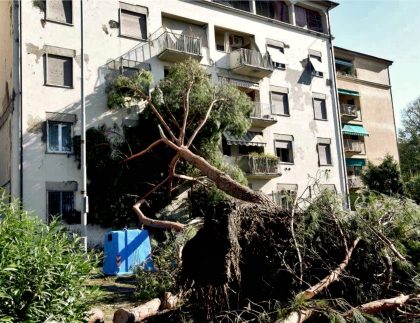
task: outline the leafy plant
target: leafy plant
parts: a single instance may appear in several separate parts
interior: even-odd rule
[[[80,239],[74,235],[70,236],[61,226],[58,222],[54,221],[49,225],[44,224],[39,218],[22,210],[19,202],[15,200],[10,204],[4,192],[0,192],[0,322],[41,322],[54,320],[61,322],[84,322],[85,313],[98,294],[96,290],[88,287],[85,282],[90,276],[96,263],[96,258],[93,254],[84,252],[81,248]]]

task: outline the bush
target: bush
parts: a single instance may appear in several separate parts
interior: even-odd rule
[[[97,291],[85,285],[96,263],[92,254],[84,252],[81,248],[80,239],[75,236],[70,236],[55,220],[49,225],[44,224],[39,218],[23,211],[18,200],[10,203],[4,193],[0,191],[0,322],[41,322],[54,320],[60,322],[83,322],[85,313],[97,295]]]
[[[420,175],[416,175],[412,177],[405,183],[405,191],[407,196],[412,199],[418,204],[420,204]]]

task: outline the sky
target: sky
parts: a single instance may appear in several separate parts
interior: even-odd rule
[[[334,45],[394,61],[390,69],[392,90],[397,127],[401,127],[401,116],[403,108],[420,95],[420,0],[339,0],[340,5],[332,10],[330,15],[332,31],[334,38]]]

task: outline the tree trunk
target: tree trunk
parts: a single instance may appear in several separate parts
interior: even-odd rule
[[[152,316],[156,315],[159,310],[161,304],[161,300],[159,298],[155,298],[148,302],[130,310],[122,309],[118,309],[114,314],[113,323],[123,323],[134,322],[132,323],[140,322],[145,319]]]
[[[420,294],[416,295],[417,294],[413,294],[405,295],[401,294],[401,295],[393,298],[377,300],[367,303],[361,305],[356,308],[361,312],[369,314],[373,314],[384,311],[389,310],[393,310],[401,306],[411,299],[420,298]],[[351,317],[352,312],[347,314]]]
[[[273,202],[269,200],[266,196],[247,187],[235,181],[228,175],[210,164],[203,158],[195,154],[185,147],[177,147],[176,149],[181,157],[188,162],[197,168],[206,176],[215,183],[218,188],[229,195],[240,200],[248,202],[260,204],[268,206],[274,206]]]

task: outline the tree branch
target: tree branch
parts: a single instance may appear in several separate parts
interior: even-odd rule
[[[298,296],[300,296],[307,300],[311,299],[318,294],[328,287],[331,283],[337,280],[339,276],[344,270],[348,264],[351,257],[352,253],[359,242],[361,238],[356,238],[351,246],[348,250],[345,257],[338,267],[337,267],[327,276],[318,283],[312,286],[303,292],[301,292]]]
[[[420,294],[414,294],[404,295],[402,294],[393,298],[377,300],[360,305],[355,308],[363,313],[372,314],[388,310],[393,310],[398,308],[403,305],[408,301],[412,299],[420,299]],[[345,316],[353,316],[353,310],[346,312]]]
[[[384,257],[386,269],[386,277],[384,283],[384,287],[383,285],[381,297],[384,297],[389,289],[391,285],[392,281],[392,277],[393,271],[392,262],[391,258],[388,253],[386,249],[384,247]]]
[[[186,131],[186,127],[189,113],[189,103],[190,95],[192,88],[194,80],[194,77],[193,79],[189,84],[188,91],[187,89],[186,95],[184,101],[184,111],[183,122],[180,134],[179,141],[181,145],[183,145]]]
[[[213,107],[215,103],[219,102],[217,101],[223,101],[220,99],[216,99],[212,101],[208,109],[204,118],[198,127],[197,127],[187,143],[186,147],[189,147],[192,143],[199,131],[200,131],[207,121],[209,117]]]
[[[383,243],[388,246],[398,259],[402,261],[406,261],[406,258],[398,251],[394,245],[384,234],[370,226],[369,227],[373,233],[374,232]]]
[[[135,154],[128,158],[122,161],[121,163],[127,163],[125,162],[131,161],[135,159],[140,157],[149,151],[156,146],[164,141],[163,139],[159,139],[151,144],[145,149],[140,152]]]

